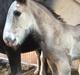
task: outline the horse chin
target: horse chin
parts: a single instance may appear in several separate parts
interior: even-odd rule
[[[18,50],[19,46],[20,47],[19,43],[18,45],[11,47],[15,50]]]

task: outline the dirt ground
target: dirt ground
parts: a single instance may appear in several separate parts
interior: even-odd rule
[[[11,74],[10,71],[11,73],[8,61],[3,59],[0,59],[0,75],[11,75]],[[34,75],[34,70],[35,72],[36,66],[34,65],[26,64],[22,64],[22,75]]]
[[[37,62],[35,62],[36,60],[36,58],[31,58],[31,60],[33,59],[33,61],[27,61],[29,62],[23,63],[22,64],[22,75],[34,75],[34,71],[36,70],[36,65],[33,65]],[[6,56],[1,54],[0,55],[0,75],[11,75],[11,73],[9,63],[7,59],[6,61]],[[26,58],[30,60],[30,55],[32,57],[33,54],[34,56],[35,57],[34,53],[29,54],[31,55],[27,54],[27,58],[24,54],[22,58]],[[73,70],[72,69],[72,74],[70,75],[79,75],[77,71]],[[51,75],[51,73],[47,74],[50,75]],[[24,60],[25,62],[25,59]],[[34,60],[35,60],[35,61],[34,61]]]
[[[34,71],[36,70],[36,65],[37,57],[35,52],[33,51],[34,52],[25,53],[21,54],[21,61],[25,63],[22,63],[22,75],[34,75]],[[7,59],[7,56],[4,54],[0,53],[0,75],[11,75],[10,70],[9,63]]]
[[[8,61],[4,59],[0,59],[0,75],[11,75],[10,70],[10,69]],[[34,71],[36,70],[36,66],[31,64],[32,65],[28,64],[22,64],[22,75],[34,75]],[[77,75],[79,74],[75,71],[73,71],[71,75]],[[51,75],[50,72],[49,75]]]

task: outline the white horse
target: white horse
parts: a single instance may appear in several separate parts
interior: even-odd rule
[[[33,37],[37,36],[38,37],[34,40],[39,40],[36,42],[38,42],[43,52],[41,55],[42,56],[47,59],[47,63],[48,62],[53,75],[53,69],[52,67],[55,62],[55,66],[56,64],[58,75],[71,75],[71,65],[70,67],[71,62],[69,62],[73,59],[80,59],[80,48],[79,50],[80,42],[80,26],[75,26],[67,25],[57,20],[50,11],[45,8],[45,7],[38,3],[33,1],[34,0],[16,0],[18,1],[14,1],[10,7],[8,13],[6,23],[4,28],[3,37],[4,42],[11,47],[17,47],[17,46],[22,44],[25,38],[28,37],[29,34],[34,33],[33,36]],[[44,60],[42,59],[41,60],[41,64],[42,66],[40,71],[40,75],[46,75],[44,71],[44,65],[42,61]]]

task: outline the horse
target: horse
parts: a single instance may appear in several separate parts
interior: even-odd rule
[[[75,26],[69,25],[65,23],[63,23],[55,18],[53,15],[47,8],[40,4],[32,0],[15,0],[11,5],[8,12],[6,21],[3,33],[3,39],[6,45],[16,49],[19,46],[23,43],[24,39],[28,37],[31,33],[32,34],[35,41],[37,40],[37,42],[43,53],[42,52],[42,56],[47,59],[47,61],[49,64],[51,68],[52,74],[53,75],[53,67],[52,69],[53,64],[55,64],[57,68],[58,75],[71,75],[71,61],[76,59],[80,59],[80,52],[79,48],[80,42],[80,25]],[[40,75],[46,75],[44,71],[44,65],[42,64],[43,65],[40,71]],[[36,35],[36,40],[35,38]]]
[[[14,0],[0,0],[0,52],[6,54],[7,54],[7,56],[9,60],[11,71],[12,75],[18,75],[19,74],[20,75],[21,73],[21,58],[20,54],[25,52],[29,52],[35,50],[36,50],[37,54],[39,58],[38,59],[38,64],[37,68],[35,72],[35,74],[39,72],[40,60],[40,53],[41,51],[39,47],[38,49],[38,45],[35,41],[34,43],[34,40],[31,40],[34,38],[30,37],[33,35],[31,33],[28,38],[28,39],[24,41],[22,45],[16,50],[18,51],[15,51],[15,49],[9,47],[5,45],[5,44],[2,37],[3,35],[3,31],[6,19],[6,18],[8,11],[9,8],[11,4]],[[36,49],[36,48],[39,50],[38,52]],[[29,40],[31,41],[28,41]]]

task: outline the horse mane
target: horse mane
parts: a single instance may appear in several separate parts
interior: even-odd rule
[[[22,4],[25,4],[26,2],[26,0],[15,0],[18,2]]]
[[[41,0],[43,1],[39,0],[33,0],[39,3],[45,7],[52,13],[55,18],[61,22],[66,24],[66,21],[59,15],[52,9],[45,4],[45,1],[47,0]]]

